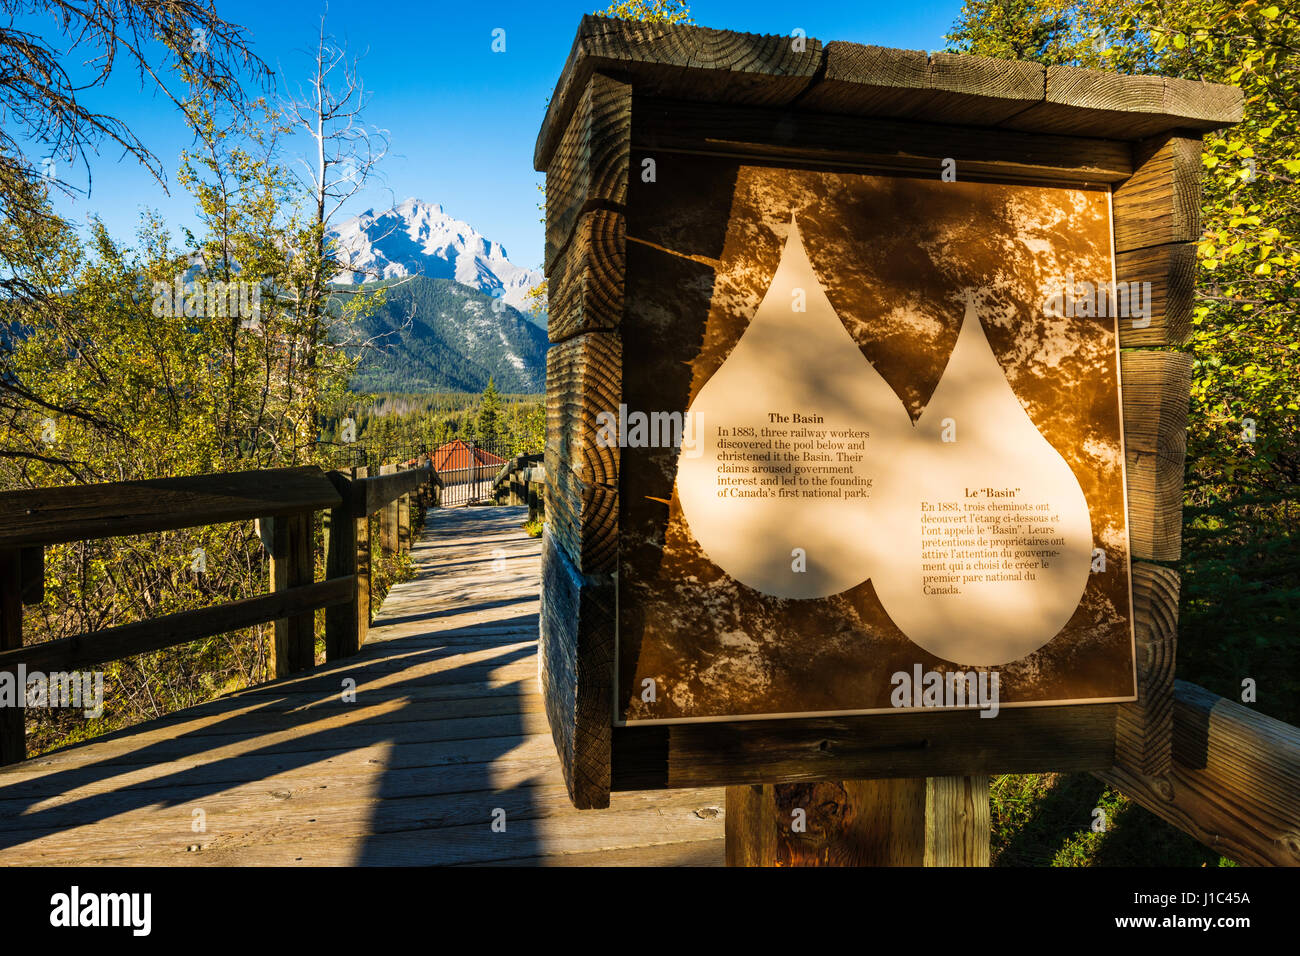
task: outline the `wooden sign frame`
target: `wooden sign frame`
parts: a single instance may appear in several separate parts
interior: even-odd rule
[[[1174,571],[1146,562],[1178,560],[1191,357],[1174,350],[1189,337],[1199,216],[1201,135],[1241,120],[1242,94],[1233,87],[1155,77],[1129,76],[1003,60],[758,35],[585,16],[538,137],[534,166],[547,176],[546,259],[550,308],[547,374],[549,513],[544,547],[539,679],[571,798],[579,808],[607,807],[611,790],[1124,768],[1148,774],[1164,773],[1171,762],[1173,664],[1179,581]],[[1139,695],[1137,703],[1005,709],[992,722],[966,711],[613,727],[620,453],[596,442],[597,413],[619,408],[622,392],[626,201],[634,154],[664,150],[937,174],[946,157],[968,174],[1004,181],[1107,185],[1112,193],[1116,280],[1152,283],[1150,325],[1120,324],[1121,373]]]

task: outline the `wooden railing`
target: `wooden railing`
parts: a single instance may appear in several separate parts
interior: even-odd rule
[[[518,455],[502,466],[493,483],[493,495],[498,502],[513,505],[529,505],[529,521],[539,520],[545,513],[545,492],[546,474],[542,453]]]
[[[1173,699],[1173,742],[1171,767],[1164,773],[1148,774],[1120,766],[1095,775],[1135,802],[1220,853],[1242,864],[1300,866],[1300,729],[1189,683],[1175,680]]]
[[[268,657],[269,678],[276,679],[315,665],[315,611],[325,609],[326,661],[356,653],[370,625],[370,515],[380,512],[381,547],[388,553],[410,549],[412,504],[429,507],[437,504],[437,478],[427,461],[417,467],[385,466],[379,476],[367,477],[364,469],[325,473],[315,466],[18,491],[0,494],[0,670],[70,671],[274,621],[274,645]],[[270,556],[269,593],[96,631],[23,646],[22,606],[43,600],[44,548],[56,544],[190,528],[253,519]],[[19,706],[0,708],[0,765],[25,759],[24,710]],[[325,512],[325,581],[314,581],[313,523],[316,512]]]

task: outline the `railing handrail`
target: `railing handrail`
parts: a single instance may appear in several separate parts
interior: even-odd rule
[[[363,489],[364,493],[356,498],[354,507],[363,505],[365,510],[364,514],[354,510],[353,516],[359,518],[378,511],[403,495],[415,490],[423,483],[436,475],[430,463],[383,475],[354,479],[354,483]]]
[[[385,510],[385,550],[409,549],[412,493],[440,483],[427,458],[424,464],[371,478],[310,466],[14,491],[0,494],[0,669],[74,670],[274,621],[277,633],[271,671],[273,679],[314,665],[314,612],[326,609],[326,661],[348,656],[359,648],[370,623],[369,515]],[[271,592],[24,646],[21,604],[40,602],[47,545],[197,527],[241,520],[259,520],[270,559]],[[24,751],[22,720],[0,713],[0,764],[23,758]],[[315,581],[312,522],[317,510],[328,513],[324,581]]]
[[[341,495],[318,465],[296,467],[20,490],[0,493],[0,549],[34,547],[203,526],[242,520],[290,516],[338,507]]]
[[[1094,774],[1140,805],[1215,850],[1247,865],[1300,865],[1300,729],[1188,682],[1174,681],[1172,770],[1166,775],[1150,776],[1117,767]]]

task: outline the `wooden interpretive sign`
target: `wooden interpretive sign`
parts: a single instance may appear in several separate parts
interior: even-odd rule
[[[629,309],[623,345],[643,358],[623,374],[622,416],[596,438],[620,446],[624,496],[619,570],[617,719],[632,722],[852,713],[900,714],[927,707],[1004,707],[1136,699],[1116,323],[1112,313],[1109,191],[752,166],[725,159],[671,153],[660,160],[655,183],[633,177],[629,199]],[[733,196],[712,283],[690,282],[671,252],[715,211],[700,198],[716,190]],[[652,342],[699,343],[688,358]],[[1146,318],[1146,303],[1133,299],[1135,322]]]
[[[550,291],[547,476],[540,675],[554,737],[575,804],[602,807],[614,789],[924,778],[923,831],[942,831],[951,805],[976,820],[987,773],[1132,767],[1155,773],[1167,759],[1177,575],[1140,562],[1177,559],[1189,363],[1169,350],[1187,336],[1201,133],[1240,118],[1240,93],[1225,87],[956,56],[585,17],[539,136],[535,165],[547,174],[546,266]],[[978,845],[926,846],[924,859],[982,859]],[[814,857],[810,848],[739,851],[738,861]],[[753,791],[755,819],[797,797]]]

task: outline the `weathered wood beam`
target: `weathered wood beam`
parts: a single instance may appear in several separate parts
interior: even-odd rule
[[[556,545],[549,531],[544,534],[540,617],[539,676],[552,733],[571,798],[579,809],[601,808],[609,806],[614,618],[614,586],[610,577],[596,578],[581,574]]]
[[[365,492],[364,499],[365,513],[372,514],[377,512],[393,503],[396,499],[418,488],[421,483],[429,481],[431,468],[423,467],[397,472],[397,465],[382,465],[379,476],[357,479]]]
[[[989,862],[990,824],[987,776],[912,778],[726,787],[726,861],[728,866],[987,866]]]
[[[1127,144],[1110,140],[1022,133],[999,129],[983,129],[876,118],[846,121],[845,117],[792,108],[785,111],[644,98],[634,97],[633,149],[651,151],[682,151],[910,172],[937,178],[944,159],[954,159],[961,177],[1095,184],[1121,183],[1133,174],[1133,157]]]
[[[0,548],[14,548],[146,533],[266,517],[279,517],[336,507],[340,501],[336,490],[318,466],[289,468],[16,491],[0,493]]]
[[[181,612],[0,652],[0,668],[10,668],[24,662],[29,669],[46,671],[79,669],[269,622],[339,605],[350,600],[355,579],[348,577],[313,583],[263,595],[233,601],[211,607]]]
[[[974,711],[851,716],[614,727],[612,788],[622,790],[943,775],[948,776],[1104,769],[1114,765],[1115,704],[1088,704],[1042,708],[1004,708],[995,719],[983,719]]]
[[[624,275],[626,267],[626,227],[624,214],[606,209],[596,209],[582,216],[571,240],[553,264],[548,279],[548,333],[552,342],[560,342],[584,332],[615,329],[621,323],[624,300]]]
[[[265,519],[273,545],[270,554],[270,579],[272,592],[285,592],[312,584],[314,573],[312,541],[312,525],[308,515],[295,515],[287,517]],[[280,678],[314,666],[314,608],[274,619],[274,648],[268,659],[268,668],[271,678]]]
[[[20,550],[16,548],[0,548],[0,672],[13,668],[5,666],[5,657],[9,654],[11,664],[17,664],[12,655],[21,651],[23,645],[22,622],[22,562]],[[12,706],[0,706],[0,766],[20,762],[26,758],[25,729],[25,687],[17,687],[16,674],[14,678],[18,698]]]
[[[1300,866],[1300,729],[1183,681],[1175,681],[1173,717],[1173,764],[1167,775],[1149,775],[1119,767],[1094,773],[1131,799],[1214,850],[1244,865]]]
[[[583,214],[598,208],[620,211],[626,200],[630,152],[631,86],[597,72],[590,79],[546,172],[545,271],[550,276],[558,259],[570,242],[579,219]]]
[[[594,72],[608,68],[635,77],[638,88],[659,95],[689,95],[704,98],[723,97],[730,102],[776,105],[788,103],[806,89],[821,63],[821,42],[812,37],[796,44],[788,36],[760,35],[662,23],[646,23],[589,15],[582,18],[570,53],[562,71],[537,140],[534,156],[535,169],[546,170],[577,102]]]
[[[326,609],[325,624],[326,661],[331,662],[352,655],[359,649],[363,631],[360,625],[361,614],[368,613],[368,591],[364,608],[359,598],[357,520],[354,516],[355,509],[365,506],[354,499],[364,499],[364,489],[348,476],[332,471],[330,477],[343,499],[341,505],[329,514],[325,570],[326,580],[351,579],[354,585],[349,600]]]
[[[676,25],[636,23],[592,16],[583,17],[539,134],[534,155],[535,169],[547,169],[591,76],[598,71],[616,73],[643,94],[721,104],[791,107],[843,115],[909,118],[974,126],[996,126],[1034,133],[1062,133],[1127,141],[1180,129],[1200,132],[1240,122],[1243,108],[1242,91],[1230,86],[1162,77],[1136,76],[966,55],[892,49],[839,41],[824,44],[812,37],[762,36]]]
[[[1117,187],[1113,195],[1114,240],[1117,254],[1145,247],[1197,240],[1201,232],[1200,208],[1201,154],[1202,143],[1200,135],[1165,134],[1133,144],[1134,172],[1131,178]]]
[[[1149,284],[1148,316],[1121,316],[1118,320],[1120,345],[1125,348],[1175,346],[1184,345],[1190,336],[1196,272],[1195,244],[1190,241],[1145,247],[1117,254],[1115,261],[1116,282],[1137,289],[1145,301],[1147,295],[1142,284]]]
[[[1180,583],[1178,574],[1170,569],[1137,562],[1132,569],[1132,580],[1138,701],[1119,705],[1116,723],[1116,765],[1146,774],[1162,774],[1168,772],[1172,763],[1173,697],[1178,607]]]
[[[1136,76],[1057,65],[1047,67],[1044,101],[1006,120],[1006,126],[1045,132],[1057,131],[1131,139],[1153,135],[1177,126],[1200,130],[1211,129],[1240,122],[1243,114],[1243,94],[1234,86],[1158,76]]]
[[[1120,353],[1130,541],[1134,560],[1177,561],[1181,554],[1182,494],[1192,358],[1185,353],[1154,351],[1128,351]]]
[[[33,546],[20,549],[20,567],[21,599],[23,604],[28,605],[40,604],[44,598],[45,555],[43,546]]]

